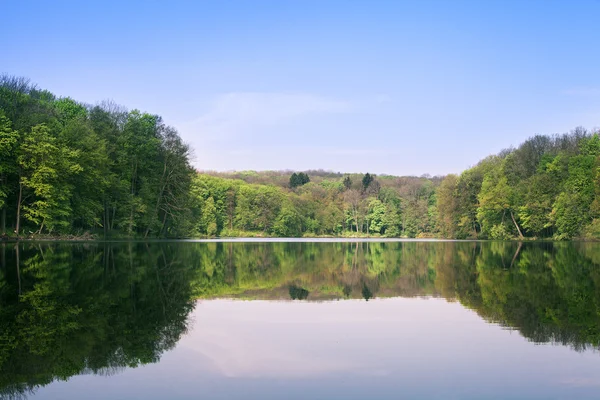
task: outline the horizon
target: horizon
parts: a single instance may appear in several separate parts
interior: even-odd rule
[[[176,128],[195,153],[195,169],[220,171],[327,170],[355,173],[362,171],[399,176],[441,176],[459,173],[485,158],[537,135],[563,134],[579,126],[592,130],[600,125],[600,77],[595,71],[600,55],[592,50],[600,35],[595,29],[595,16],[600,14],[600,1],[588,0],[573,4],[543,1],[517,2],[375,2],[309,1],[295,4],[265,1],[252,2],[193,3],[176,1],[167,5],[143,2],[97,2],[83,4],[67,1],[51,4],[39,1],[6,5],[8,15],[28,15],[29,28],[22,32],[20,18],[4,21],[6,31],[21,32],[18,41],[6,35],[0,39],[5,55],[0,71],[26,77],[59,96],[90,104],[109,99],[125,107],[161,115],[166,123]],[[53,21],[53,30],[47,30],[47,21]]]

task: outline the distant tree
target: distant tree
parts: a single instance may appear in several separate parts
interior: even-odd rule
[[[217,231],[217,223],[215,202],[213,197],[209,197],[206,201],[202,213],[202,223],[206,231],[207,235],[212,236],[216,235]]]
[[[378,196],[381,189],[381,185],[378,181],[373,179],[369,185],[365,190],[365,194],[368,195],[377,197]]]
[[[444,178],[437,191],[437,203],[439,215],[438,216],[438,223],[442,236],[446,238],[454,238],[456,235],[458,209],[458,200],[456,195],[456,191],[458,180],[458,176],[451,174]]]
[[[305,173],[301,173],[303,172],[299,173],[300,180],[302,185],[306,184],[310,182],[310,180],[309,176]]]
[[[368,173],[366,173],[363,177],[362,181],[363,191],[366,191],[369,186],[374,179],[374,178],[375,177]]]
[[[352,186],[352,181],[350,177],[351,176],[346,176],[343,181],[343,184],[346,190],[349,190]]]
[[[355,225],[357,234],[359,231],[359,225],[362,232],[361,215],[362,217],[362,199],[360,193],[356,190],[350,190],[344,193],[344,201],[347,206],[346,208],[349,214],[349,220],[350,226]]]
[[[303,185],[310,182],[310,179],[306,173],[301,172],[299,173],[293,173],[290,177],[289,184],[291,188],[295,188]]]
[[[289,181],[289,185],[292,189],[300,185],[299,184],[298,174],[294,172],[290,177]]]
[[[301,217],[295,209],[290,205],[284,205],[281,209],[277,217],[273,226],[273,231],[277,236],[286,237],[294,237],[301,236],[301,226],[302,222]]]
[[[387,210],[386,206],[381,201],[377,199],[371,198],[368,205],[367,224],[367,228],[369,232],[380,233],[384,233],[386,226],[386,218],[385,218]]]

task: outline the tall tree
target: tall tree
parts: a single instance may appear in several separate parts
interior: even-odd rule
[[[369,187],[369,186],[374,179],[374,178],[371,174],[367,173],[363,176],[362,181],[362,185],[363,191],[366,191]]]
[[[15,156],[17,152],[16,150],[19,142],[19,137],[18,132],[13,130],[9,119],[0,112],[0,208],[1,212],[0,221],[0,234],[6,235],[6,213],[8,205],[7,200],[12,188],[10,184],[10,176],[15,174],[16,170],[16,161]]]

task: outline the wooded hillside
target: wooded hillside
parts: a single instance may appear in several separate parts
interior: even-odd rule
[[[503,239],[518,238],[600,238],[600,139],[597,132],[578,128],[568,134],[532,137],[519,146],[488,157],[459,175],[408,177],[369,174],[348,174],[321,170],[297,171],[194,172],[189,160],[190,150],[173,128],[165,124],[159,116],[135,110],[129,111],[108,101],[92,106],[39,89],[24,78],[0,76],[0,235],[28,236],[32,234],[77,235],[90,232],[100,237],[299,236],[363,236]]]

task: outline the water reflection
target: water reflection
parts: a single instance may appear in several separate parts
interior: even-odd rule
[[[192,292],[193,270],[184,265],[172,247],[138,244],[125,246],[30,244],[15,246],[3,244],[1,248],[0,291],[0,394],[7,396],[27,393],[56,379],[66,379],[73,375],[91,373],[109,375],[128,367],[157,362],[162,354],[174,346],[186,330],[188,313],[193,309]]]
[[[172,349],[186,331],[195,299],[234,298],[307,302],[341,299],[370,300],[376,298],[430,296],[441,297],[471,309],[486,320],[517,330],[528,340],[538,343],[559,343],[579,351],[600,346],[600,245],[591,243],[426,242],[250,243],[138,243],[30,243],[0,244],[0,395],[13,396],[27,393],[54,380],[65,380],[74,375],[91,373],[109,375],[126,368],[157,362],[166,351]],[[404,310],[395,306],[385,310],[391,321]],[[315,311],[325,306],[312,303]],[[356,309],[356,302],[349,302],[348,307]],[[210,332],[211,326],[198,327]]]

